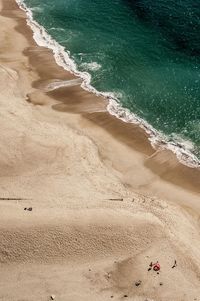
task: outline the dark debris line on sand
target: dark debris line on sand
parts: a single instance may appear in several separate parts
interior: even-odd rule
[[[113,201],[123,201],[123,198],[111,198],[108,200]]]
[[[7,201],[11,200],[15,201],[26,200],[31,200],[27,198],[6,198],[0,197],[0,201],[9,200]]]

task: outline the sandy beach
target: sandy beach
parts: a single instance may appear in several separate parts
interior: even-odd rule
[[[51,300],[51,296],[57,301],[97,300],[180,301],[200,300],[200,169],[188,167],[180,163],[173,152],[153,149],[145,132],[136,125],[125,123],[108,113],[106,100],[82,89],[79,79],[56,64],[52,53],[49,49],[36,45],[31,28],[26,23],[26,15],[13,0],[0,0],[0,90],[1,124],[0,149],[0,300],[8,301]],[[69,81],[69,85],[50,91],[46,88],[54,82]],[[148,271],[150,263],[159,261],[161,268],[158,274],[152,269]],[[70,80],[77,80],[76,85],[70,85]],[[173,268],[175,260],[177,265]]]

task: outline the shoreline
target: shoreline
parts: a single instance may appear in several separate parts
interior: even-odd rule
[[[154,150],[149,141],[149,135],[139,126],[131,123],[127,123],[110,114],[107,110],[107,100],[103,98],[85,90],[79,85],[74,87],[63,87],[46,93],[50,98],[54,99],[56,103],[52,105],[53,110],[60,112],[66,112],[74,114],[79,114],[82,118],[87,120],[91,123],[101,127],[117,140],[143,155],[142,161],[144,165],[164,181],[186,188],[186,189],[200,194],[200,169],[188,167],[180,162],[172,151],[166,150]],[[20,25],[16,29],[26,37],[31,45],[30,49],[25,50],[25,54],[28,58],[30,63],[38,74],[40,79],[32,84],[33,87],[40,90],[42,86],[46,86],[50,82],[57,80],[72,80],[77,78],[74,74],[64,69],[56,63],[51,49],[37,45],[33,39],[32,29],[26,23],[26,18],[18,21]],[[32,46],[43,50],[38,52],[30,50]],[[29,101],[37,105],[34,99]],[[153,194],[150,188],[150,192],[144,191],[148,194]],[[148,186],[148,183],[142,184],[140,186]],[[78,104],[76,105],[76,98],[79,98]],[[116,164],[115,168],[118,170],[120,169]],[[137,189],[138,184],[132,187]],[[4,5],[6,12],[6,5],[5,0]],[[20,9],[16,3],[16,9]],[[88,135],[93,139],[95,137]],[[70,94],[70,100],[68,96]]]
[[[103,98],[106,103],[106,107],[109,113],[122,121],[127,123],[131,123],[141,128],[147,135],[149,142],[155,151],[169,150],[175,154],[180,163],[187,166],[187,167],[200,169],[200,160],[189,150],[185,147],[184,143],[173,141],[171,142],[167,141],[167,137],[160,133],[144,120],[134,114],[127,109],[122,107],[121,106],[118,101],[112,93],[108,92],[103,92],[97,91],[94,87],[90,85],[91,77],[89,73],[79,72],[74,62],[70,57],[70,53],[67,52],[63,46],[58,43],[47,33],[46,29],[35,21],[32,14],[31,10],[24,4],[23,0],[16,0],[18,5],[25,13],[27,17],[27,23],[30,27],[33,32],[33,37],[37,45],[40,46],[46,47],[52,51],[55,60],[57,64],[65,69],[66,71],[71,73],[82,80],[81,87],[90,93],[94,93],[95,95]],[[63,87],[66,85],[63,83]]]

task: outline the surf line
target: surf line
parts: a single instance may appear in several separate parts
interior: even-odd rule
[[[108,102],[107,109],[110,114],[123,121],[128,123],[132,123],[137,125],[143,129],[147,133],[149,137],[148,138],[152,146],[155,150],[160,149],[167,149],[173,152],[181,163],[191,168],[200,168],[200,160],[182,143],[181,145],[175,141],[172,142],[163,134],[154,129],[148,122],[131,112],[127,109],[122,107],[119,102],[118,95],[114,93],[106,92],[100,92],[97,90],[90,84],[91,80],[91,75],[87,72],[82,72],[78,71],[76,64],[70,56],[70,52],[67,50],[49,35],[44,27],[34,20],[32,10],[26,6],[24,0],[15,0],[19,7],[21,9],[25,12],[27,17],[26,21],[29,26],[33,32],[33,37],[36,43],[40,46],[45,47],[52,50],[56,63],[64,69],[78,77],[82,79],[81,86],[84,89],[95,94],[95,95],[104,97]]]

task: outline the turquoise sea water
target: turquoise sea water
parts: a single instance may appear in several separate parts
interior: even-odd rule
[[[196,0],[113,0],[108,1],[98,0],[24,0],[25,4],[32,10],[34,18],[41,24],[54,39],[66,48],[77,65],[78,70],[87,72],[91,74],[91,83],[98,91],[112,92],[116,95],[121,105],[145,120],[157,130],[167,136],[169,141],[176,141],[180,143],[186,141],[185,145],[189,146],[193,145],[192,151],[200,160],[200,2]]]

